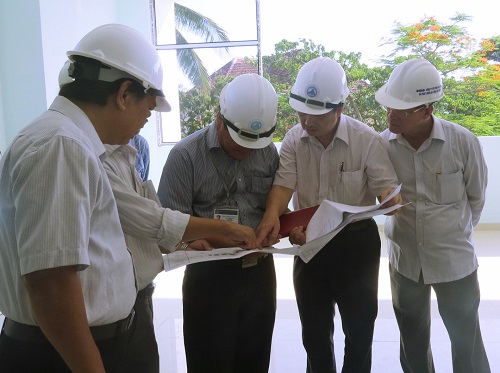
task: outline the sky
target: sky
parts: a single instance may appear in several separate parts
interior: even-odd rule
[[[368,0],[354,1],[316,0],[301,1],[281,0],[260,0],[261,20],[261,44],[263,56],[273,53],[275,44],[281,40],[298,41],[303,38],[325,46],[326,50],[339,50],[345,52],[362,52],[361,61],[372,66],[388,50],[381,47],[382,38],[390,36],[390,31],[394,26],[396,21],[405,24],[415,23],[426,16],[432,16],[442,23],[448,23],[450,18],[459,12],[471,16],[474,20],[462,24],[472,36],[478,40],[500,34],[500,26],[498,22],[498,13],[493,0],[453,0],[420,0],[416,2],[405,2],[403,7],[401,0]],[[208,16],[221,25],[233,40],[246,40],[255,37],[255,0],[178,0],[178,2]],[[234,56],[221,57],[228,61]]]

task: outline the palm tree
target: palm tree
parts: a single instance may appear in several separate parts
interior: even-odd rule
[[[182,34],[181,29],[201,37],[207,42],[225,42],[230,41],[225,30],[212,20],[204,15],[177,3],[174,4],[176,44],[187,44],[188,42],[185,36]],[[177,52],[177,58],[180,68],[189,80],[196,86],[200,87],[203,91],[208,92],[211,84],[209,75],[201,59],[194,49],[179,49]]]

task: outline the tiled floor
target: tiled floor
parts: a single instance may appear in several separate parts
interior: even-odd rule
[[[271,362],[269,373],[288,373],[305,372],[305,353],[302,346],[300,324],[295,301],[292,280],[292,258],[284,255],[274,255],[278,281],[278,299],[276,323],[274,331]],[[161,373],[182,373],[186,372],[182,334],[181,286],[184,268],[180,268],[171,272],[160,274],[156,281],[157,285],[154,298],[156,332],[161,356]],[[498,248],[500,240],[500,231],[478,230],[475,237],[480,266],[479,275],[482,298],[480,310],[482,332],[490,362],[492,372],[500,372],[500,289],[498,285],[500,278],[500,252]],[[398,355],[399,349],[399,333],[393,313],[390,292],[386,249],[382,248],[383,257],[381,262],[379,296],[379,313],[376,323],[373,347],[373,373],[386,373],[401,372]],[[433,317],[432,332],[432,346],[437,373],[452,373],[450,346],[447,334],[434,302],[432,312]],[[340,319],[336,317],[335,349],[338,367],[341,365],[343,353],[343,336],[340,326]]]

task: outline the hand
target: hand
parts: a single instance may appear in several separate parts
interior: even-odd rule
[[[289,238],[290,243],[298,245],[302,245],[306,243],[306,232],[303,227],[304,226],[300,226],[292,229],[290,233]]]
[[[280,224],[279,217],[275,216],[267,215],[265,214],[263,218],[256,231],[257,237],[257,241],[261,244],[265,246],[271,246],[279,242],[281,237],[279,234]]]
[[[229,240],[233,241],[233,246],[240,247],[244,249],[261,249],[262,247],[261,243],[258,241],[254,231],[252,228],[240,224],[229,222],[227,222],[229,228],[227,231],[226,236]]]
[[[399,193],[396,195],[390,200],[385,203],[378,208],[382,209],[390,207],[399,204],[401,204],[402,200],[402,198],[400,194]],[[384,200],[392,191],[392,189],[387,189],[378,197],[380,201]],[[394,215],[400,210],[399,208],[397,209],[383,215],[389,216]]]
[[[186,251],[209,251],[213,249],[209,242],[203,239],[202,239],[191,242],[189,245],[186,249]]]

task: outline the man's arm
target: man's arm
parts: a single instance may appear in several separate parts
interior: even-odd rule
[[[469,141],[469,149],[467,158],[464,163],[465,167],[463,171],[467,196],[472,214],[472,223],[474,227],[478,224],[485,203],[487,183],[488,181],[488,172],[481,145],[476,136],[475,138]]]
[[[266,242],[267,238],[267,245],[271,245],[278,242],[280,225],[279,218],[283,213],[287,211],[288,205],[294,191],[292,189],[278,185],[273,185],[269,193],[267,198],[266,211],[260,224],[257,229],[257,241],[260,243]]]
[[[169,250],[174,248],[181,239],[189,219],[188,215],[175,211],[161,207],[157,201],[144,197],[135,191],[132,185],[124,179],[121,175],[117,174],[105,163],[105,168],[112,187],[118,210],[121,225],[124,232],[129,235],[146,241],[153,242]]]
[[[36,271],[24,276],[24,280],[28,291],[32,309],[35,319],[45,335],[64,360],[72,372],[105,372],[99,351],[92,337],[88,324],[83,296],[80,281],[74,266],[68,266]]]
[[[195,218],[181,212],[161,207],[158,201],[151,199],[157,196],[152,186],[150,191],[146,190],[151,198],[144,197],[134,190],[134,181],[130,180],[130,171],[125,160],[119,163],[112,164],[109,158],[105,163],[105,168],[112,187],[117,205],[123,231],[127,234],[137,238],[155,242],[161,247],[159,251],[166,252],[173,251],[177,243],[181,241],[190,241],[210,236],[215,234],[222,235],[228,246],[239,246],[245,248],[255,248],[260,246],[256,243],[255,234],[252,229],[238,224],[210,219]]]
[[[255,234],[253,229],[243,225],[221,220],[211,219],[196,217],[191,217],[187,226],[183,237],[183,241],[191,241],[204,238],[209,242],[212,247],[240,247],[244,249],[250,249],[261,248],[261,245],[257,242]]]

